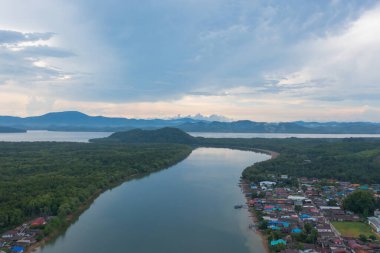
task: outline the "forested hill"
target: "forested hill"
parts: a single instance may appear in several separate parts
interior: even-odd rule
[[[23,129],[14,128],[12,127],[8,127],[0,126],[0,133],[23,133],[27,131]]]
[[[114,133],[108,137],[104,138],[94,139],[90,140],[90,142],[105,143],[169,143],[192,144],[197,144],[197,139],[186,133],[178,129],[174,128],[167,127],[155,130],[146,130],[136,129],[128,131],[122,132],[118,132]]]

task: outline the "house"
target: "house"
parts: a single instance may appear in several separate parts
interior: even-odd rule
[[[295,228],[290,231],[293,233],[300,233],[303,231],[299,228]]]
[[[34,227],[42,226],[46,224],[46,220],[42,217],[40,217],[36,219],[31,222],[31,226]]]
[[[303,196],[290,195],[287,197],[289,200],[298,201],[304,201],[306,198]]]
[[[276,185],[276,182],[270,181],[262,181],[259,183],[261,188],[271,188]]]
[[[377,233],[380,233],[380,218],[376,217],[369,217],[368,220],[369,225],[375,229]]]
[[[14,253],[23,253],[25,251],[24,247],[20,246],[14,246],[11,248],[11,252]]]
[[[12,238],[16,236],[17,235],[17,231],[15,230],[11,230],[9,231],[8,231],[2,234],[2,238]]]
[[[322,211],[327,210],[340,210],[342,209],[338,206],[320,206],[320,208]]]
[[[286,245],[287,243],[285,240],[281,239],[277,240],[272,240],[270,244],[272,245],[270,246],[276,246],[274,245],[282,244]]]
[[[257,185],[253,183],[250,184],[250,189],[254,190],[258,189]]]
[[[280,178],[283,179],[288,179],[288,175],[281,175]]]

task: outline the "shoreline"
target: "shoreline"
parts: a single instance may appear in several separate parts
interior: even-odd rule
[[[30,253],[34,252],[51,241],[56,239],[66,231],[80,216],[82,214],[87,210],[100,195],[108,190],[110,190],[122,184],[131,180],[139,178],[139,176],[141,175],[136,174],[129,176],[124,180],[124,181],[111,186],[110,188],[104,189],[99,190],[92,195],[87,201],[80,206],[79,206],[78,210],[71,214],[66,217],[66,223],[62,228],[58,229],[55,231],[50,235],[44,238],[40,241],[28,247],[24,252],[25,253]]]
[[[258,225],[258,220],[256,215],[255,213],[249,205],[249,197],[245,194],[249,192],[249,182],[241,177],[239,184],[247,204],[249,214],[254,225]],[[254,232],[259,236],[262,242],[262,244],[266,252],[267,253],[271,253],[267,236],[261,231],[256,227]],[[269,155],[272,157],[269,160],[277,158],[280,154],[280,153],[268,150],[260,149],[251,149],[249,150],[264,153]]]
[[[249,205],[249,197],[248,197],[244,194],[247,193],[249,191],[248,188],[249,185],[247,181],[243,179],[241,179],[240,183],[240,187],[241,189],[247,204],[248,208],[249,215],[252,221],[255,226],[258,224],[258,220],[256,215]],[[267,253],[271,253],[266,235],[256,227],[254,229],[254,233],[259,236],[262,244],[266,252]]]

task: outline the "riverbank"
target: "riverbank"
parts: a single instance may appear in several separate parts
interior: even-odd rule
[[[250,201],[250,197],[249,193],[251,192],[250,189],[250,185],[248,181],[242,178],[239,184],[246,200],[246,203],[248,207],[248,210],[252,219],[253,224],[254,224],[253,228],[255,229],[255,233],[260,237],[263,245],[266,251],[266,253],[270,253],[269,242],[267,236],[261,231],[258,228],[259,221],[254,209],[251,207],[249,201]],[[261,149],[251,149],[251,151],[259,152],[262,153],[270,155],[272,157],[269,159],[274,159],[281,155],[277,152]]]
[[[249,201],[250,200],[249,193],[250,192],[249,188],[249,184],[246,180],[242,179],[241,180],[239,184],[244,195],[246,200],[246,204],[248,208],[248,211],[252,220],[253,224],[252,230],[253,229],[254,229],[256,234],[261,238],[262,244],[267,253],[270,253],[269,245],[267,236],[258,229],[259,220],[254,211],[250,206]]]
[[[44,238],[40,241],[32,245],[26,249],[25,253],[31,253],[37,250],[45,245],[50,242],[54,240],[67,230],[80,216],[83,213],[87,210],[100,195],[106,191],[111,190],[116,187],[122,184],[131,180],[132,180],[149,175],[150,173],[143,175],[136,174],[127,177],[121,182],[116,183],[109,188],[99,190],[90,197],[85,203],[80,206],[79,206],[77,211],[67,216],[65,220],[65,224],[60,228],[54,231],[48,236]]]

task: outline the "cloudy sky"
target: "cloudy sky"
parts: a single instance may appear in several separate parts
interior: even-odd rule
[[[80,0],[0,0],[0,114],[24,116],[41,114],[51,111],[78,110],[93,115],[101,115],[146,118],[195,114],[200,113],[204,115],[218,114],[234,119],[249,119],[259,121],[288,121],[299,120],[380,121],[380,1],[356,0],[314,0],[307,1],[249,0],[111,0],[104,1]]]

